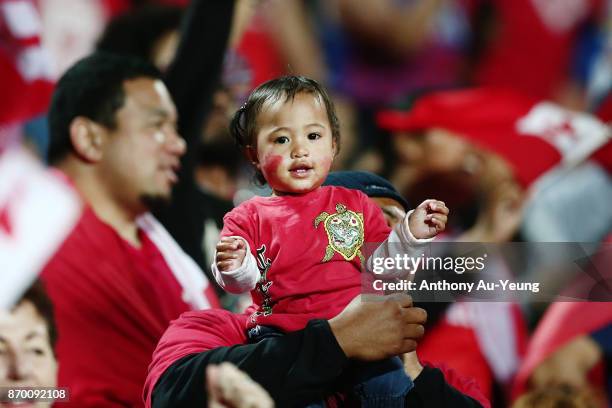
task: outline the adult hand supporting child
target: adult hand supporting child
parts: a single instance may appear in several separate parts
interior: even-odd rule
[[[424,333],[424,324],[427,318],[426,310],[412,306],[412,300],[410,296],[403,294],[397,294],[388,296],[375,296],[371,297],[361,296],[356,297],[351,302],[339,315],[329,320],[329,324],[338,343],[347,357],[367,361],[376,361],[412,351],[416,349],[417,343]]]

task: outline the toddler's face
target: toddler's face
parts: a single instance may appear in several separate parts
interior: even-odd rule
[[[325,104],[313,94],[303,93],[296,95],[293,100],[286,101],[282,99],[265,107],[259,114],[255,164],[262,173],[276,195],[310,192],[320,186],[324,181],[330,169],[336,149],[329,123]]]

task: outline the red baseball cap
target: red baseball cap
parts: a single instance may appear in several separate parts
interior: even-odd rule
[[[386,110],[378,113],[376,122],[384,129],[395,132],[403,131],[410,132],[434,128],[440,128],[452,132],[482,148],[498,154],[510,164],[518,181],[526,188],[542,175],[556,167],[574,165],[584,160],[610,139],[610,128],[594,117],[585,113],[573,112],[551,102],[538,100],[511,89],[489,88],[471,88],[432,93],[420,98],[409,111]]]

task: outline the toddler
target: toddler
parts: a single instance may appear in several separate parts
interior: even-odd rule
[[[268,183],[274,193],[269,197],[256,197],[243,203],[224,217],[224,226],[212,269],[217,282],[226,290],[233,293],[251,292],[254,304],[249,308],[248,335],[252,341],[304,328],[310,319],[329,319],[337,315],[361,290],[361,269],[366,261],[361,250],[364,243],[383,243],[379,249],[390,243],[402,243],[418,247],[429,241],[445,228],[448,210],[442,202],[428,199],[412,211],[392,230],[388,227],[381,210],[361,191],[322,185],[328,174],[340,143],[339,125],[332,102],[324,89],[314,80],[294,75],[271,80],[254,90],[243,107],[236,112],[231,125],[232,135],[255,167],[260,181]],[[356,363],[349,381],[363,406],[402,406],[412,383],[405,373],[399,357],[377,363]]]

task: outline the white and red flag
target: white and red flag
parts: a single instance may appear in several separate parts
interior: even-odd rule
[[[504,158],[511,167],[518,182],[527,188],[550,171],[571,167],[583,162],[610,143],[611,128],[592,114],[570,111],[552,102],[536,99],[511,89],[491,88],[473,88],[460,90],[434,92],[419,99],[409,111],[381,111],[377,118],[380,126],[386,130],[410,132],[435,128],[444,129]]]
[[[53,81],[50,57],[42,45],[40,36],[42,27],[39,15],[33,1],[29,0],[0,0],[0,80],[2,91],[2,98],[0,98],[0,125],[7,125],[23,122],[47,110],[53,88]]]
[[[0,87],[2,94],[0,101],[0,307],[10,307],[29,286],[70,231],[80,215],[81,204],[77,194],[70,186],[40,164],[33,156],[20,146],[20,124],[47,110],[53,88],[50,60],[40,41],[41,20],[32,0],[0,0]]]

